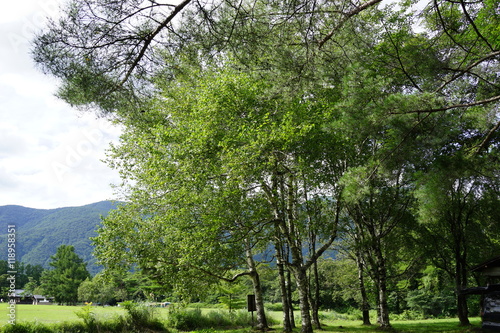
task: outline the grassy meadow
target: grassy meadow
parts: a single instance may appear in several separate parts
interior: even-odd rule
[[[79,306],[43,305],[31,305],[18,305],[16,309],[16,317],[17,323],[35,322],[48,325],[66,322],[80,322],[84,321],[75,314],[83,308]],[[392,320],[393,330],[390,332],[403,332],[407,333],[416,332],[454,332],[459,333],[472,332],[476,332],[480,330],[480,318],[471,318],[472,326],[467,328],[459,327],[457,319],[402,320]],[[379,333],[382,331],[375,325],[369,327],[361,325],[361,321],[346,319],[333,312],[322,312],[323,328],[325,332],[330,332],[334,333],[341,332]],[[112,319],[125,315],[126,311],[120,307],[102,307],[94,306],[92,311],[97,319],[102,320]],[[275,324],[274,327],[278,332],[280,327],[279,323],[281,319],[281,312],[277,311],[271,311],[267,314]],[[7,315],[8,311],[6,306],[0,307],[0,327],[8,325],[8,319]],[[164,308],[156,308],[156,313],[161,321],[167,321],[168,317],[168,309]],[[229,330],[225,329],[224,332],[242,333],[251,331],[251,327],[237,327]],[[204,308],[200,310],[203,315],[207,315],[211,312],[227,312],[227,310],[219,309],[210,309]],[[207,327],[203,332],[216,331]],[[298,312],[296,315],[296,322],[300,323]],[[178,331],[173,329],[169,329],[170,333]]]

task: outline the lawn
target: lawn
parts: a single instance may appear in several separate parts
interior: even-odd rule
[[[59,322],[81,320],[75,313],[77,311],[81,309],[81,306],[42,305],[21,304],[16,306],[16,322],[33,321],[37,321],[41,323],[55,323]],[[94,311],[99,317],[108,317],[126,313],[124,309],[117,307],[99,307],[95,306]],[[0,315],[2,319],[0,325],[6,324],[7,320],[2,320],[7,317],[7,307],[1,306]]]
[[[16,309],[16,318],[17,322],[35,321],[46,324],[64,322],[81,321],[81,319],[74,313],[82,308],[78,306],[40,305],[31,305],[18,305]],[[480,318],[471,318],[473,326],[468,328],[463,328],[459,327],[457,319],[445,319],[396,321],[392,321],[394,332],[417,333],[422,332],[448,332],[461,333],[478,331],[480,326]],[[332,319],[325,315],[324,326],[324,331],[333,333],[348,332],[371,333],[379,333],[382,331],[375,325],[369,327],[361,325],[360,321]],[[99,307],[97,306],[92,309],[98,318],[110,318],[124,314],[125,310],[119,307]],[[0,326],[7,324],[7,306],[0,306]],[[158,313],[162,318],[166,318],[168,314],[168,310],[163,308],[158,308]],[[271,312],[268,314],[277,319],[281,318],[281,312]],[[207,311],[222,311],[224,310],[207,309],[203,309],[203,314]],[[236,330],[239,332],[248,332],[248,330]],[[226,333],[230,331],[223,331]]]

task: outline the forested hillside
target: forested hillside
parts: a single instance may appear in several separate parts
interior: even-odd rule
[[[55,254],[58,246],[64,244],[74,246],[77,254],[88,264],[88,268],[91,273],[97,272],[98,267],[93,264],[95,260],[91,255],[92,250],[90,238],[96,235],[95,231],[100,222],[100,216],[106,216],[109,211],[117,206],[108,200],[79,207],[69,207],[53,209],[36,209],[12,205],[0,206],[0,225],[15,225],[17,229],[16,245],[17,253],[17,260],[26,264],[41,265],[47,268],[50,256]],[[7,249],[5,236],[7,228],[0,230],[1,239],[0,246]]]

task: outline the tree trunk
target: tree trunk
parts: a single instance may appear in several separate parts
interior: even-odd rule
[[[292,328],[296,328],[296,326],[294,314],[294,310],[292,294],[292,284],[291,273],[289,269],[287,269],[286,272],[286,283],[287,289],[288,295],[287,293],[288,306],[290,322]]]
[[[309,295],[308,286],[307,275],[305,271],[300,267],[295,267],[294,265],[293,269],[294,275],[296,280],[297,288],[299,294],[301,317],[301,333],[312,333],[313,329],[312,324],[310,312]]]
[[[369,311],[370,307],[368,302],[366,290],[364,282],[363,268],[363,264],[361,260],[361,255],[358,253],[356,253],[356,262],[358,270],[358,277],[359,287],[361,295],[362,301],[361,306],[363,321],[363,325],[371,325]]]
[[[314,262],[313,266],[314,288],[314,296],[312,296],[312,291],[311,294],[311,299],[312,317],[312,321],[315,328],[320,330],[322,329],[321,324],[319,317],[319,307],[320,291],[319,278],[318,267],[317,262]]]
[[[461,326],[469,326],[470,322],[468,318],[468,309],[466,297],[465,295],[460,295],[460,293],[457,297],[457,308],[458,316],[460,323]]]
[[[389,319],[389,313],[387,299],[386,281],[384,276],[379,282],[378,298],[379,316],[379,323],[382,328],[386,328],[391,327]]]
[[[381,247],[380,242],[377,242],[375,251],[378,267],[374,268],[377,270],[376,278],[377,280],[376,282],[378,290],[378,310],[379,318],[378,320],[379,324],[382,328],[386,328],[390,327],[388,303],[387,300],[387,275],[385,263],[385,260],[383,256]]]
[[[456,249],[455,252],[456,262],[455,281],[456,285],[457,301],[457,313],[459,321],[461,326],[469,326],[470,322],[468,318],[468,307],[466,297],[465,295],[460,294],[460,291],[466,287],[467,275],[467,269],[466,265],[465,252],[462,256],[460,253],[460,249]]]
[[[258,273],[250,246],[246,241],[246,256],[248,268],[250,272],[250,276],[252,280],[254,293],[255,294],[256,308],[257,323],[256,328],[259,330],[266,330],[270,327],[268,327],[267,319],[265,314],[265,310],[263,297],[259,274]]]
[[[276,245],[277,264],[280,284],[282,302],[283,312],[283,332],[292,332],[292,325],[290,319],[290,310],[291,304],[289,304],[289,298],[285,273],[283,260],[282,255],[282,250],[280,249],[280,245]]]

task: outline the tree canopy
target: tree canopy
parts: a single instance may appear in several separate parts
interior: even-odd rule
[[[55,301],[59,303],[74,304],[78,301],[78,288],[82,282],[90,276],[83,261],[74,251],[74,247],[70,245],[62,245],[59,246],[55,255],[51,256],[52,261],[48,264],[53,267],[53,269],[44,271],[41,278],[41,288],[46,295],[54,297]]]
[[[448,272],[457,292],[469,282],[467,267],[485,257],[470,255],[470,248],[477,249],[485,237],[489,242],[498,231],[491,225],[499,213],[489,207],[498,203],[498,168],[500,79],[498,75],[500,50],[498,9],[494,0],[473,2],[434,0],[424,5],[410,0],[385,4],[377,0],[361,2],[333,1],[184,1],[174,5],[160,2],[70,1],[58,21],[53,21],[35,38],[33,56],[41,69],[61,79],[59,96],[73,105],[91,109],[111,117],[125,127],[120,143],[111,147],[107,163],[121,172],[127,203],[105,219],[95,241],[97,257],[110,269],[136,266],[171,289],[184,289],[186,294],[200,296],[201,284],[208,286],[219,279],[230,281],[245,274],[252,277],[257,298],[261,287],[255,253],[272,249],[281,287],[285,331],[291,331],[293,324],[289,271],[293,276],[300,301],[302,330],[307,333],[320,324],[317,315],[319,292],[319,259],[337,240],[357,265],[360,289],[364,289],[363,277],[370,277],[374,286],[380,326],[389,326],[389,288],[396,288],[396,279],[431,264]],[[435,250],[426,235],[447,238],[437,257],[427,257]],[[468,324],[465,299],[456,297],[460,323]],[[476,235],[472,230],[488,230]]]

